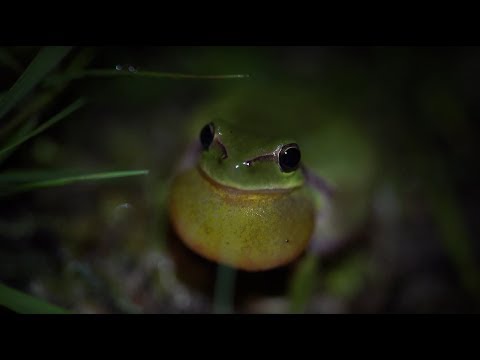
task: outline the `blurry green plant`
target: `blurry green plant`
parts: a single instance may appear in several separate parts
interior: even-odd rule
[[[0,283],[0,305],[5,306],[14,311],[18,313],[25,313],[48,314],[65,314],[69,312],[54,305],[48,303],[30,295],[26,294],[14,289],[12,289]]]
[[[155,78],[188,79],[226,79],[247,77],[243,75],[194,75],[136,71],[133,67],[110,69],[85,69],[94,56],[91,48],[82,49],[71,57],[72,47],[46,47],[41,49],[28,66],[22,72],[22,66],[6,48],[0,48],[0,66],[21,74],[17,80],[9,90],[0,92],[0,166],[16,150],[22,145],[80,109],[87,103],[82,97],[76,100],[46,121],[38,123],[41,113],[59,97],[72,80],[86,77],[133,76]],[[24,170],[20,171],[10,171],[0,168],[0,197],[10,196],[18,193],[46,187],[55,187],[80,182],[101,180],[148,174],[148,170],[116,171],[108,172],[80,173],[69,170],[41,171]],[[0,304],[16,312],[25,313],[65,313],[68,312],[34,297],[0,284]],[[69,56],[71,61],[65,66],[61,66]]]

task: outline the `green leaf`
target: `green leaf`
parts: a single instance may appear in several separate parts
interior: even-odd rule
[[[85,101],[83,99],[79,99],[73,103],[56,115],[29,133],[23,136],[9,145],[0,150],[0,155],[20,145],[28,140],[44,131],[56,123],[69,115],[75,111],[79,108],[84,105]]]
[[[9,111],[26,95],[66,56],[71,49],[71,47],[47,47],[41,49],[37,55],[15,83],[10,89],[7,94],[0,98],[0,119]]]
[[[72,184],[79,182],[103,180],[109,179],[143,175],[146,175],[150,172],[147,170],[133,170],[129,171],[120,171],[97,173],[78,175],[47,179],[37,181],[33,181],[11,186],[2,193],[0,193],[3,196],[35,189],[42,188],[62,186]]]
[[[4,306],[18,313],[29,314],[66,314],[70,312],[57,306],[48,303],[42,300],[6,286],[0,283],[0,305]]]

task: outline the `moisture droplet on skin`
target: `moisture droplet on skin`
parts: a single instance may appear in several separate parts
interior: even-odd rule
[[[130,211],[133,208],[131,204],[127,203],[123,203],[115,207],[113,211],[112,222],[114,224],[120,221],[126,217],[124,216],[128,216],[126,211]]]

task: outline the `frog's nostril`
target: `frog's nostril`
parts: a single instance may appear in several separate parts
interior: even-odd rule
[[[224,160],[228,158],[228,154],[227,150],[225,146],[218,137],[215,137],[215,140],[216,142],[219,146],[221,148],[222,152],[221,160]]]

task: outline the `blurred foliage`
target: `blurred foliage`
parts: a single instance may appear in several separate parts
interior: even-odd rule
[[[0,223],[0,281],[76,312],[376,312],[479,312],[480,296],[477,169],[476,152],[477,115],[480,110],[476,85],[480,79],[480,49],[473,47],[440,48],[404,47],[132,47],[75,48],[67,55],[53,50],[57,60],[35,65],[38,74],[20,77],[29,84],[15,91],[16,80],[37,54],[44,56],[46,51],[31,47],[13,47],[0,50],[0,115],[0,148],[23,141],[80,97],[88,97],[89,105],[72,114],[73,120],[59,123],[14,152],[4,151],[1,180],[6,185],[18,169],[47,170],[54,177],[69,178],[80,173],[65,173],[66,169],[90,169],[97,173],[112,169],[150,169],[149,176],[133,181],[75,185],[20,194],[2,199]],[[185,251],[170,231],[165,205],[169,183],[190,142],[197,140],[199,129],[214,117],[226,118],[255,133],[296,138],[305,164],[337,187],[328,234],[346,240],[344,248],[323,259],[306,255],[284,268],[261,274],[223,273],[224,293],[214,286],[222,282],[217,267]],[[181,78],[172,74],[200,75],[249,74],[248,78]],[[167,72],[171,75],[158,78],[139,75]],[[31,173],[31,181],[40,181],[39,172]],[[234,300],[228,288],[234,282]],[[225,305],[223,301],[234,301],[234,308]],[[114,70],[120,63],[122,72]]]

